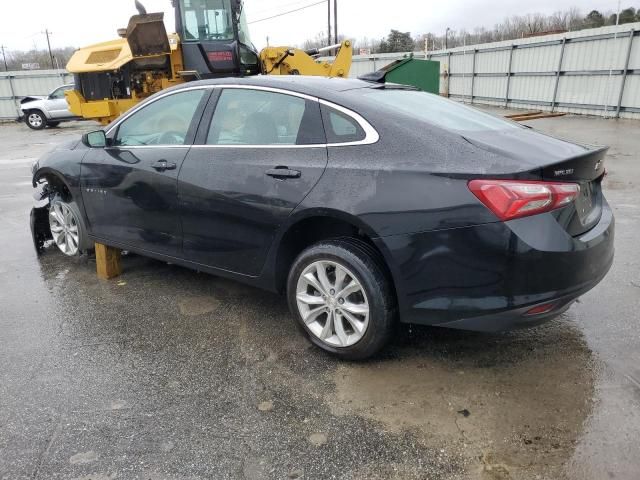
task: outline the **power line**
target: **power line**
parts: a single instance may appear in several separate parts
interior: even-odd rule
[[[322,0],[296,9],[284,12],[268,17],[249,22],[247,23],[252,24],[272,19],[286,15],[306,9],[314,6],[322,4],[326,4],[326,0]]]
[[[334,0],[334,30],[335,44],[339,44],[338,33],[338,7],[337,0]]]
[[[294,1],[281,4],[275,5],[269,8],[261,8],[257,10],[253,10],[253,7],[250,11],[252,16],[262,16],[262,14],[268,14],[275,9],[281,9],[296,8],[301,5],[308,3],[309,0],[298,0]]]

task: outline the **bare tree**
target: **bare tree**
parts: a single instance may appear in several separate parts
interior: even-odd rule
[[[7,61],[9,70],[21,70],[24,64],[39,64],[41,69],[45,69],[50,68],[50,58],[47,50],[40,50],[35,48],[28,51],[6,51]],[[56,64],[61,68],[65,67],[75,50],[73,47],[51,49]]]
[[[302,44],[299,46],[304,50],[308,50],[312,49],[325,47],[333,44],[335,40],[331,39],[327,39],[327,35],[326,32],[319,32],[312,39],[308,39]],[[346,35],[340,34],[338,36],[338,40],[340,43],[349,38],[350,37]]]
[[[530,13],[523,15],[515,15],[506,18],[492,28],[482,27],[475,28],[472,33],[462,30],[449,30],[446,40],[444,32],[439,33],[429,32],[417,35],[413,38],[414,49],[420,51],[424,50],[426,41],[430,51],[444,49],[446,44],[450,48],[475,44],[511,40],[531,35],[538,35],[553,32],[571,31],[614,24],[616,20],[616,14],[609,11],[602,13],[598,11],[582,12],[577,6],[566,10],[557,11],[549,16],[538,13]],[[396,48],[411,48],[411,42],[407,41],[400,47],[389,45],[389,39],[385,39],[382,47],[380,41],[373,41],[366,38],[355,41],[355,48],[368,48],[374,53]],[[640,11],[630,7],[621,11],[620,22],[640,21]],[[325,46],[326,33],[318,33],[316,37],[305,42],[305,47]]]

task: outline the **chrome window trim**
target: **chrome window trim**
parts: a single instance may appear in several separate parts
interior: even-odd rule
[[[336,143],[329,143],[328,146],[333,147],[344,146],[365,145],[374,144],[379,141],[379,134],[371,124],[359,114],[349,109],[328,101],[321,99],[319,99],[320,104],[330,107],[354,119],[358,123],[365,133],[365,138],[359,141]]]
[[[147,106],[168,96],[182,92],[203,89],[239,89],[263,91],[288,95],[319,103],[342,113],[350,117],[358,123],[365,133],[365,138],[359,141],[302,145],[271,144],[265,145],[236,145],[232,144],[220,145],[185,145],[113,146],[112,148],[138,149],[143,148],[226,148],[249,149],[293,149],[339,147],[376,144],[379,140],[379,134],[367,120],[359,114],[349,109],[335,103],[320,98],[297,92],[279,88],[251,85],[229,84],[220,84],[218,85],[202,85],[183,88],[160,95],[151,101],[135,107],[114,123],[105,133],[109,134],[130,117]]]
[[[232,84],[228,85],[214,85],[213,88],[216,89],[238,89],[253,90],[264,91],[274,93],[278,93],[301,98],[312,101],[316,101],[320,100],[316,97],[301,93],[284,89],[273,87],[256,86],[252,85],[245,85]]]
[[[281,144],[253,145],[225,144],[220,145],[192,145],[191,148],[201,149],[205,149],[209,148],[214,149],[226,148],[228,149],[232,148],[237,149],[295,149],[318,148],[325,148],[329,145],[325,144],[311,144],[305,145]]]
[[[114,145],[112,146],[104,147],[107,149],[122,149],[126,150],[133,149],[147,149],[160,148],[164,149],[171,148],[184,148],[188,149],[192,148],[192,145],[133,145],[129,146],[125,145]]]

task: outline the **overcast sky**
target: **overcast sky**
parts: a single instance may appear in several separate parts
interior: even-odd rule
[[[479,25],[489,28],[509,15],[539,12],[548,14],[575,6],[587,13],[591,10],[612,11],[617,8],[617,0],[348,0],[339,0],[339,32],[354,38],[383,38],[391,28],[416,34],[428,32],[443,32],[446,28],[471,30]],[[52,47],[82,46],[115,38],[117,28],[126,26],[129,17],[136,13],[133,0],[2,0],[0,15],[0,44],[12,50],[47,47],[43,32],[47,27],[52,33]],[[295,13],[250,25],[252,39],[258,48],[265,46],[268,35],[272,45],[296,45],[326,30],[327,18],[326,4],[321,4]],[[319,0],[244,0],[249,22],[317,2]],[[174,27],[173,11],[170,0],[141,0],[149,12],[164,11],[167,30],[172,33]],[[639,0],[622,1],[622,7],[637,5]]]

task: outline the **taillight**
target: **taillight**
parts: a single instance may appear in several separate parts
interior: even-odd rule
[[[472,193],[499,218],[504,221],[547,212],[569,204],[577,198],[580,192],[580,184],[538,181],[496,180],[479,180],[469,181],[468,186]]]

